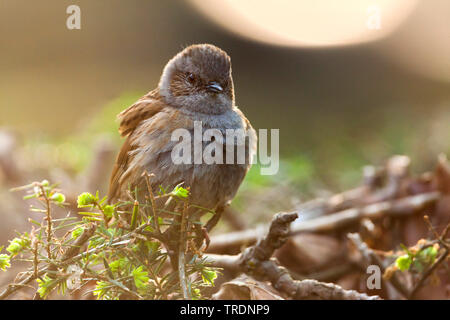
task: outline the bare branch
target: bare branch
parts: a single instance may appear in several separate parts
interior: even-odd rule
[[[187,227],[188,222],[186,217],[188,213],[188,202],[186,199],[184,206],[181,217],[180,228],[179,246],[178,251],[178,267],[180,284],[182,289],[184,299],[187,300],[191,299],[190,291],[189,291],[186,277],[185,264],[186,237]]]
[[[238,270],[254,277],[255,279],[263,281],[268,280],[272,283],[273,287],[291,299],[359,299],[370,300],[379,299],[378,295],[371,297],[353,290],[346,290],[337,285],[324,283],[314,280],[305,280],[299,281],[293,280],[289,273],[285,268],[278,265],[277,260],[271,257],[273,252],[284,244],[290,234],[289,230],[291,222],[297,218],[297,213],[278,213],[273,219],[269,231],[266,236],[254,246],[247,248],[244,252],[237,256],[227,256],[207,255],[207,257],[215,266],[228,267],[232,270]]]

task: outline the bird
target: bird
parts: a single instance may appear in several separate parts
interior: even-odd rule
[[[142,202],[147,191],[145,173],[152,173],[150,185],[153,190],[170,190],[180,185],[189,189],[189,202],[210,211],[221,211],[230,204],[251,166],[253,157],[256,152],[257,138],[255,130],[242,112],[235,104],[235,98],[230,57],[225,51],[211,44],[195,44],[185,48],[171,59],[164,68],[157,87],[142,97],[118,115],[119,132],[125,139],[116,160],[111,174],[108,198],[111,203],[129,200],[126,193],[136,189]],[[231,144],[235,149],[238,144],[234,138],[226,139],[226,132],[231,129],[240,130],[245,134],[245,158],[243,162],[234,163],[174,163],[172,154],[177,142],[172,139],[173,132],[178,129],[184,129],[193,134],[195,123],[201,123],[202,132],[209,129],[218,130],[224,137],[223,141],[211,139],[226,151],[226,144]],[[202,143],[203,151],[207,144]]]

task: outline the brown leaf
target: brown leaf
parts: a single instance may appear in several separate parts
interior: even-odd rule
[[[343,254],[343,248],[339,241],[334,237],[325,235],[309,234],[305,233],[296,235],[290,238],[286,244],[276,252],[276,257],[282,265],[295,272],[301,274],[307,274],[311,272],[316,272],[324,267],[328,267],[339,264],[342,260]]]
[[[218,300],[284,300],[277,291],[267,284],[263,282],[255,280],[245,275],[241,275],[241,276],[223,284],[218,292],[213,295],[213,299]]]

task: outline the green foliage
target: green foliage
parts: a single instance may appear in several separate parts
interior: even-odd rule
[[[96,287],[93,291],[94,296],[97,296],[97,299],[102,299],[109,300],[113,297],[110,297],[108,294],[109,290],[115,287],[108,282],[104,281],[97,281],[96,286]]]
[[[10,244],[9,245],[6,249],[12,256],[14,256],[18,254],[24,250],[29,247],[30,243],[30,239],[25,235],[19,238],[15,238],[12,240],[10,240]]]
[[[89,207],[94,205],[98,200],[98,198],[88,192],[84,192],[78,196],[77,202],[78,208]]]
[[[66,199],[64,194],[60,193],[57,192],[53,194],[50,199],[55,202],[61,204],[63,204],[65,201]]]
[[[398,269],[402,271],[404,271],[408,270],[412,262],[412,258],[408,255],[404,255],[397,258],[395,263]]]
[[[11,266],[10,263],[10,256],[6,254],[0,254],[0,270],[4,271]]]
[[[124,271],[125,271],[128,266],[130,265],[130,261],[126,258],[122,258],[115,260],[110,263],[109,264],[109,268],[113,273],[117,273],[119,274]]]
[[[84,229],[83,227],[78,227],[74,229],[71,234],[72,235],[72,239],[76,239],[77,238],[83,233]]]
[[[396,267],[401,271],[405,271],[422,272],[428,267],[432,265],[435,261],[438,253],[438,250],[436,246],[428,246],[422,249],[416,251],[408,248],[403,245],[402,246],[406,254],[398,257],[395,262]]]
[[[436,258],[438,251],[434,246],[431,246],[419,251],[415,256],[414,261],[414,267],[418,272],[422,272],[436,260]]]
[[[39,278],[36,280],[38,284],[38,288],[37,292],[38,292],[41,298],[45,299],[52,291],[57,285],[58,284],[60,280],[52,278],[48,275],[46,274],[42,277],[44,278]]]
[[[138,266],[140,267],[135,268],[132,270],[132,274],[134,281],[135,284],[138,289],[144,289],[147,287],[149,279],[147,271],[143,271],[143,266]]]
[[[113,214],[114,214],[115,210],[114,206],[109,205],[105,205],[103,208],[103,211],[106,217],[108,218],[112,218]]]
[[[203,268],[202,272],[201,270],[202,280],[203,278],[204,283],[213,285],[214,287],[214,281],[217,277],[217,273],[216,270],[209,268]]]
[[[172,192],[172,196],[173,195],[180,198],[185,199],[188,197],[189,193],[190,192],[186,189],[178,185],[179,186],[176,186]]]
[[[77,202],[78,208],[87,208],[87,211],[78,212],[79,217],[52,218],[50,225],[45,221],[52,213],[52,205],[64,206],[66,200],[64,194],[46,180],[15,189],[29,192],[25,198],[38,202],[42,207],[32,207],[33,211],[44,216],[41,222],[30,220],[33,225],[32,233],[20,234],[10,242],[6,249],[11,255],[0,254],[0,269],[4,271],[9,268],[20,253],[22,261],[28,261],[30,265],[28,276],[39,275],[36,279],[37,291],[42,298],[47,298],[54,292],[64,295],[85,287],[88,282],[95,281],[97,286],[89,291],[98,299],[178,299],[183,297],[179,281],[178,270],[169,271],[167,267],[170,259],[167,248],[171,241],[180,241],[172,236],[164,240],[155,233],[157,222],[160,228],[179,228],[179,219],[182,212],[168,211],[163,208],[151,208],[151,203],[124,202],[113,205],[107,204],[106,198],[100,198],[99,194],[83,193],[78,196]],[[190,257],[184,267],[192,299],[204,299],[203,292],[206,287],[213,286],[218,273],[215,269],[207,265],[205,261],[197,256],[199,250],[186,243],[186,255]],[[167,194],[163,194],[177,203],[182,211],[189,199],[189,191],[178,186]],[[185,240],[191,242],[195,235],[193,226],[202,222],[187,220]],[[76,249],[68,261],[62,259],[68,249]],[[158,215],[156,222],[150,213],[155,209]],[[169,213],[170,218],[158,216],[161,212]],[[91,232],[88,237],[80,237],[87,232]],[[130,223],[131,215],[135,216],[134,222]],[[85,239],[85,243],[74,243]]]

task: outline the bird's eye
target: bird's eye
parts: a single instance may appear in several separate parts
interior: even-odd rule
[[[195,76],[191,73],[187,73],[187,78],[190,83],[193,83],[195,80]]]

